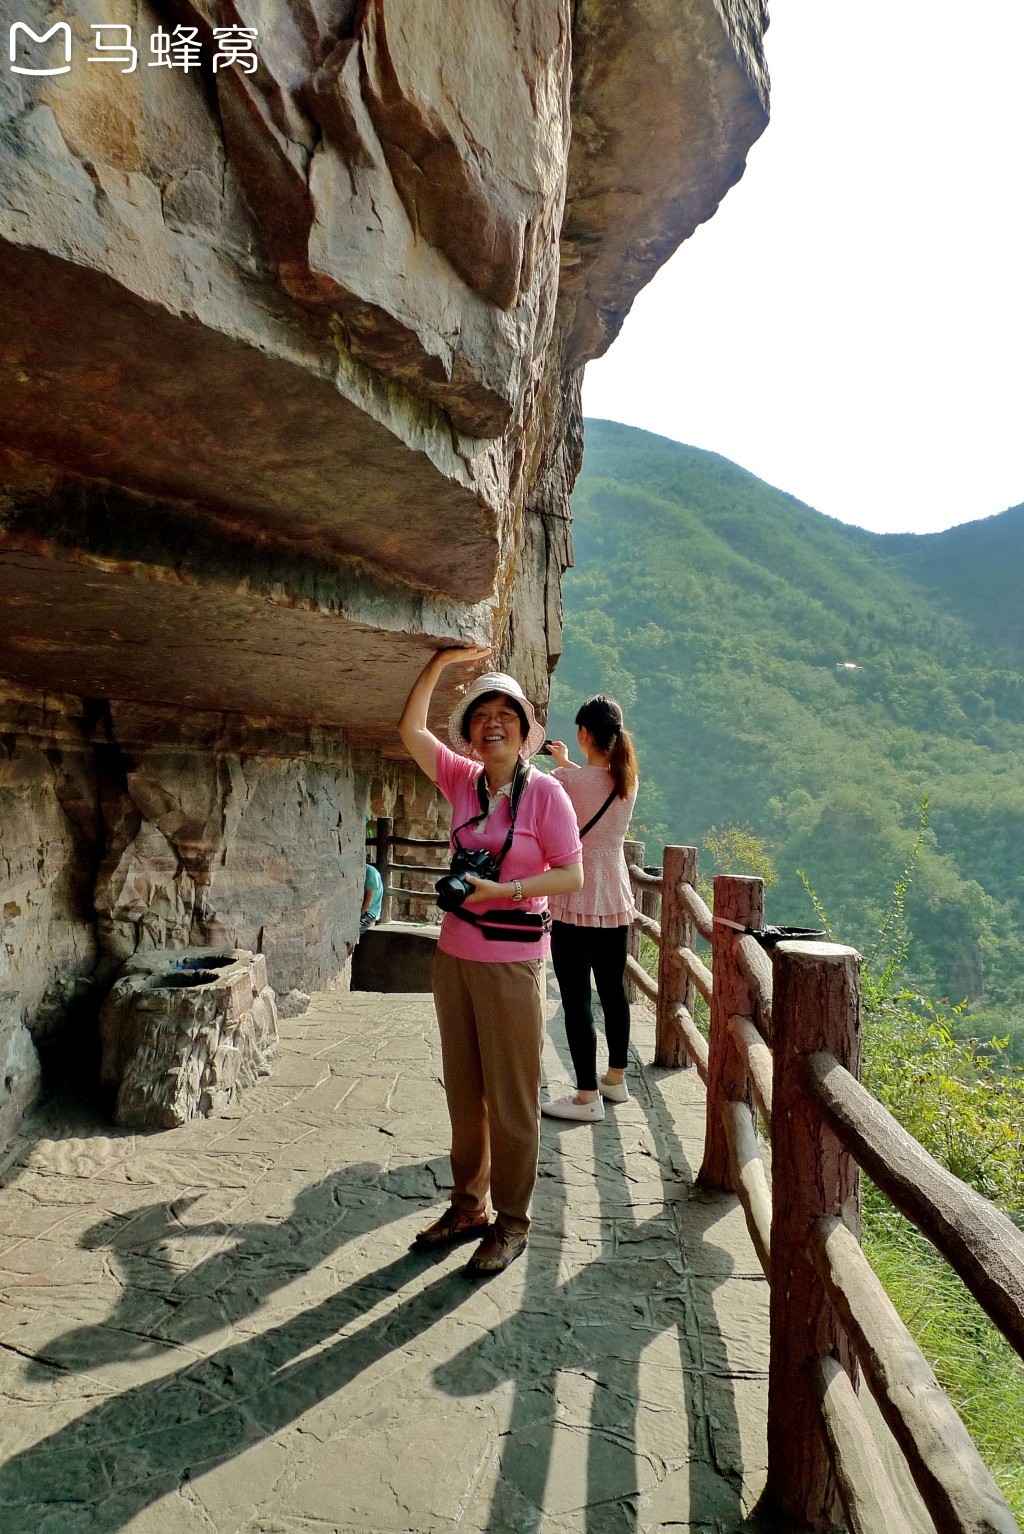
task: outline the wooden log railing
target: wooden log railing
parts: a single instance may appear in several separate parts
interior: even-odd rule
[[[1020,1534],[1017,1523],[964,1427],[864,1257],[859,1244],[859,1179],[862,1166],[887,1198],[935,1245],[1019,1354],[1024,1358],[1024,1234],[995,1207],[938,1165],[859,1083],[860,957],[854,949],[831,943],[782,942],[769,955],[753,933],[764,924],[762,880],[716,877],[712,912],[698,895],[696,849],[669,847],[660,877],[633,865],[629,872],[636,893],[658,887],[661,922],[642,909],[634,930],[658,948],[657,984],[633,954],[629,973],[656,1010],[656,1064],[694,1064],[707,1089],[705,1148],[699,1178],[704,1185],[735,1190],[770,1290],[770,1340],[767,1503],[802,1529],[835,1530],[845,1517],[853,1534],[908,1534],[906,1514],[859,1398],[861,1373],[904,1458],[937,1534]],[[707,1041],[693,1019],[694,988],[711,1006]],[[782,1175],[770,1177],[757,1135],[758,1117],[771,1143],[771,1160]],[[711,969],[696,955],[696,936],[711,942]],[[686,1059],[665,1058],[665,1038],[676,1040]]]
[[[666,846],[662,869],[656,873],[642,867],[643,843],[626,843],[626,858],[638,912],[634,923],[627,963],[627,981],[634,1001],[640,993],[655,1006],[655,1065],[678,1068],[695,1067],[702,1080],[707,1082],[708,1046],[695,1020],[694,996],[698,992],[709,999],[712,974],[694,952],[698,935],[711,930],[711,916],[696,891],[697,853],[695,848]],[[640,936],[652,942],[658,953],[657,978],[653,977],[640,962]]]
[[[696,1070],[707,1091],[705,1146],[698,1180],[706,1187],[732,1189],[738,1196],[756,1254],[771,1286],[767,1501],[796,1525],[816,1530],[835,1529],[844,1515],[855,1534],[907,1534],[906,1516],[859,1399],[861,1372],[903,1456],[938,1534],[1020,1534],[1015,1520],[951,1405],[859,1248],[860,1168],[948,1261],[1011,1344],[1024,1358],[1024,1236],[1006,1216],[935,1163],[859,1083],[859,954],[836,943],[781,943],[770,958],[754,933],[764,922],[764,881],[730,876],[715,878],[713,911],[699,895],[696,848],[668,846],[660,870],[643,866],[643,843],[625,844],[638,913],[630,937],[627,978],[633,1000],[643,997],[655,1008],[655,1064]],[[393,821],[381,816],[367,844],[386,882],[382,919],[389,920],[395,899],[433,902],[434,892],[393,885],[391,876],[440,874],[446,865],[394,861],[395,847],[447,852],[448,841],[395,836]],[[771,1179],[758,1140],[758,1119],[770,1140],[772,1161],[786,1173]],[[711,1010],[707,1039],[695,1019],[698,994]],[[644,940],[656,949],[656,976],[640,961]],[[697,953],[698,942],[711,943],[710,965]]]
[[[413,875],[441,877],[447,866],[448,838],[432,839],[396,836],[394,832],[394,822],[392,817],[377,817],[374,833],[367,836],[366,843],[368,853],[372,850],[374,863],[383,878],[384,890],[380,919],[382,923],[392,921],[395,900],[426,902],[429,906],[435,902],[435,891],[414,889],[391,883],[392,876]],[[418,864],[396,861],[392,856],[392,849],[398,847],[445,851],[446,861],[435,864]]]

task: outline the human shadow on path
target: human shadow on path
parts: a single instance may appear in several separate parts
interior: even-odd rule
[[[182,1197],[104,1219],[88,1229],[77,1243],[85,1250],[109,1250],[122,1280],[116,1306],[101,1324],[74,1328],[50,1341],[26,1371],[29,1378],[51,1378],[50,1367],[83,1371],[111,1362],[161,1356],[174,1346],[193,1343],[256,1312],[274,1292],[316,1267],[351,1237],[348,1228],[361,1206],[379,1196],[380,1190],[397,1192],[399,1176],[407,1185],[416,1173],[427,1197],[442,1187],[446,1163],[439,1161],[386,1174],[374,1163],[362,1163],[330,1175],[302,1190],[286,1218],[238,1223],[221,1220],[188,1223],[189,1211],[202,1195]],[[188,1243],[219,1238],[228,1243],[193,1266],[185,1267]]]
[[[544,1227],[560,1228],[570,1211],[563,1177],[547,1172],[558,1191],[538,1212],[521,1310],[434,1372],[437,1383],[454,1396],[491,1392],[500,1382],[515,1381],[515,1395],[486,1527],[489,1534],[521,1534],[539,1528],[545,1516],[556,1518],[584,1508],[587,1534],[633,1534],[638,1529],[641,1492],[650,1490],[664,1502],[664,1522],[678,1521],[684,1501],[693,1525],[718,1531],[761,1530],[761,1522],[744,1520],[738,1474],[718,1445],[737,1446],[740,1436],[732,1383],[721,1367],[725,1347],[711,1300],[712,1289],[732,1274],[732,1263],[718,1248],[713,1275],[691,1261],[709,1229],[723,1216],[721,1199],[706,1200],[692,1192],[693,1173],[654,1075],[647,1073],[642,1105],[657,1155],[661,1196],[648,1220],[639,1220],[629,1192],[633,1175],[613,1111],[596,1127],[546,1122],[545,1161],[554,1142],[562,1162],[582,1135],[594,1136],[601,1246],[595,1259],[566,1279],[559,1277],[565,1240],[543,1240]],[[685,1409],[686,1441],[666,1441],[664,1423],[672,1420],[672,1401],[659,1400],[648,1410],[640,1403],[640,1357],[665,1334],[676,1337]],[[555,1460],[555,1442],[558,1429],[587,1436],[587,1484],[579,1487]],[[637,1417],[649,1410],[644,1439],[658,1447],[638,1447]],[[551,1032],[563,1063],[570,1064],[561,1028]],[[679,1371],[664,1370],[662,1384],[679,1380]],[[651,1462],[643,1474],[639,1456]]]
[[[355,1332],[330,1340],[421,1276],[437,1259],[411,1250],[272,1329],[226,1347],[157,1380],[134,1387],[101,1404],[0,1466],[0,1526],[6,1534],[65,1534],[113,1534],[143,1510],[193,1477],[212,1469],[275,1434],[355,1379],[360,1373],[407,1344],[473,1296],[474,1290],[460,1270],[448,1271]],[[408,1204],[398,1198],[383,1218],[368,1205],[343,1234],[350,1241],[405,1214]],[[379,1170],[379,1187],[386,1200],[388,1175]]]

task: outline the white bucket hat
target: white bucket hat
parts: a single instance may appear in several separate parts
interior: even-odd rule
[[[466,756],[474,756],[475,752],[463,734],[463,723],[468,713],[483,694],[497,693],[505,695],[519,705],[526,717],[528,728],[521,750],[522,756],[529,758],[538,752],[545,738],[545,728],[536,718],[534,708],[517,681],[506,673],[485,673],[470,683],[464,695],[456,704],[449,719],[448,728],[449,739],[454,749]]]

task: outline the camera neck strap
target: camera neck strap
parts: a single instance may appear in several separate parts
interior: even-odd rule
[[[499,869],[512,844],[519,807],[530,776],[530,769],[520,757],[513,776],[509,798],[510,814],[510,824],[502,848],[495,858]],[[493,807],[487,791],[486,772],[482,769],[475,782],[478,801],[481,806],[480,813],[452,829],[452,839],[457,850],[463,851],[458,833],[488,817]]]
[[[446,913],[478,929],[486,940],[536,944],[551,928],[550,911],[530,912],[518,910],[502,910],[473,913],[461,905]],[[519,807],[531,774],[529,767],[521,758],[517,763],[509,797],[510,807],[510,825],[502,848],[495,859],[499,869],[512,844]],[[476,781],[476,789],[481,812],[453,830],[452,838],[458,850],[463,850],[458,838],[458,832],[485,819],[493,808],[487,790],[485,773],[482,769]]]

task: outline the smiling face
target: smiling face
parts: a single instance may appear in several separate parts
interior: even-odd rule
[[[469,741],[476,753],[488,768],[497,768],[503,765],[513,768],[522,748],[525,737],[521,718],[513,702],[503,694],[479,702],[469,715],[468,724]]]

